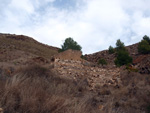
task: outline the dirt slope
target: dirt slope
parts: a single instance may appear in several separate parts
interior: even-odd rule
[[[0,50],[1,54],[6,52],[9,51],[14,51],[19,50],[24,52],[33,54],[39,56],[46,57],[44,58],[49,58],[53,55],[57,53],[58,49],[58,48],[42,44],[30,37],[25,36],[21,35],[17,35],[5,34],[0,34]]]
[[[41,66],[42,64],[44,65],[49,63],[52,56],[58,53],[58,48],[46,45],[39,42],[30,37],[21,35],[5,34],[0,34],[0,69],[3,71],[0,71],[0,76],[4,75],[4,74],[9,76],[18,68],[36,63],[40,64]]]

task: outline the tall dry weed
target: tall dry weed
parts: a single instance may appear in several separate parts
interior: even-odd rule
[[[97,108],[96,110],[92,104],[92,95],[86,93],[86,88],[82,83],[78,84],[74,81],[69,80],[62,78],[59,76],[55,74],[50,70],[39,66],[33,66],[26,68],[19,71],[11,78],[6,82],[5,87],[3,94],[3,98],[1,98],[0,103],[0,107],[4,108],[5,113],[96,113]]]

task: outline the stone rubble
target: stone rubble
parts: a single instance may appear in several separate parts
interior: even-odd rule
[[[81,78],[87,78],[88,85],[90,90],[94,90],[99,86],[110,85],[115,87],[120,85],[120,69],[118,68],[112,68],[108,69],[96,67],[92,67],[91,65],[84,65],[85,63],[86,62],[90,64],[90,62],[84,61],[83,60],[79,61],[73,60],[69,60],[55,59],[54,64],[54,68],[61,76],[70,78],[71,79],[77,80]]]

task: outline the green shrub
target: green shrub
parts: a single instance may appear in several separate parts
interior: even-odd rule
[[[116,47],[117,51],[122,50],[126,50],[125,47],[124,43],[120,41],[122,40],[118,39],[116,43]]]
[[[114,62],[115,62],[116,66],[120,66],[125,65],[132,63],[132,57],[130,57],[128,52],[124,50],[121,50],[117,52],[117,57]]]
[[[138,52],[142,54],[146,54],[150,53],[150,47],[149,43],[145,40],[143,40],[139,43],[138,48]]]
[[[63,47],[58,51],[61,52],[62,52],[69,49],[76,50],[77,50],[81,51],[82,47],[75,41],[70,37],[68,38],[66,38],[65,41],[61,47]]]
[[[132,63],[132,57],[130,56],[129,55],[128,51],[127,51],[123,42],[122,43],[120,39],[118,39],[116,43],[116,51],[117,57],[114,62],[116,65],[116,66],[120,66],[125,65]]]
[[[150,45],[150,39],[146,34],[143,38],[143,40],[146,40]]]
[[[107,63],[105,59],[99,59],[98,64],[101,64],[103,67],[103,65],[107,65]]]
[[[112,54],[116,51],[115,50],[112,46],[109,46],[108,52],[110,53],[108,54]]]

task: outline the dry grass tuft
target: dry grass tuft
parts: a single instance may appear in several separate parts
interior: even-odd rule
[[[92,103],[92,95],[86,93],[86,90],[85,86],[82,86],[83,84],[78,85],[75,81],[71,81],[66,79],[61,78],[50,70],[47,69],[39,66],[32,66],[25,69],[22,69],[6,82],[5,87],[2,94],[3,98],[1,98],[0,103],[0,107],[2,107],[3,108],[5,113],[96,113],[96,108]]]

